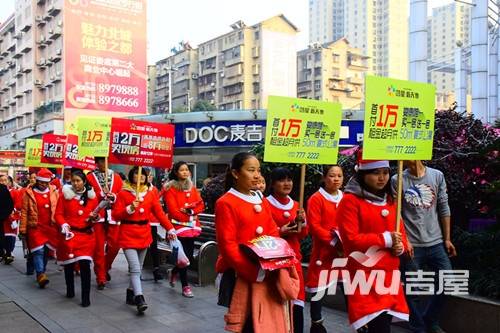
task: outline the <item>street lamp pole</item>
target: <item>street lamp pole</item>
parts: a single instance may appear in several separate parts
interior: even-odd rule
[[[168,99],[168,113],[171,114],[172,112],[172,75],[173,69],[171,66],[169,67],[168,68],[169,79],[168,84],[168,95],[169,93]]]

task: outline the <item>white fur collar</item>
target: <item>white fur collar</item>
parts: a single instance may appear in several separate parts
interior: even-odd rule
[[[288,196],[287,197],[289,200],[287,204],[283,204],[276,199],[273,195],[269,195],[267,198],[271,205],[282,210],[290,210],[292,209],[294,205],[294,201]]]
[[[262,200],[260,196],[255,193],[255,191],[252,191],[253,195],[247,195],[240,192],[233,188],[232,188],[227,192],[249,203],[256,204],[261,204],[262,202]]]
[[[338,194],[336,195],[332,195],[330,194],[321,187],[320,187],[319,191],[320,193],[325,199],[338,205],[338,204],[341,200],[343,197],[343,192],[340,190],[338,190]]]
[[[62,188],[62,192],[66,200],[70,200],[74,198],[80,199],[80,194],[76,193],[73,188],[72,185],[64,185]],[[91,190],[88,190],[88,198],[90,199],[94,199],[96,196],[95,192],[93,189],[89,189]]]
[[[38,193],[40,194],[44,194],[49,193],[49,189],[50,190],[48,186],[44,191],[42,191],[35,187],[33,187],[33,191]]]

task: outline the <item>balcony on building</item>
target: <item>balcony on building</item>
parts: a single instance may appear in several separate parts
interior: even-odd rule
[[[312,82],[310,81],[306,81],[304,82],[299,82],[297,88],[297,92],[302,93],[308,92],[312,91]]]
[[[59,6],[57,5],[52,5],[47,8],[47,13],[52,16],[56,16],[61,10]]]
[[[348,52],[347,63],[349,67],[367,70],[368,68],[368,57],[360,55],[355,54]]]
[[[351,84],[358,85],[362,85],[364,84],[364,80],[363,78],[355,77],[349,77],[348,79],[347,77],[347,82]]]
[[[49,39],[55,40],[56,39],[62,34],[62,29],[60,27],[56,27],[53,29],[49,29],[48,33],[49,35]]]
[[[46,23],[44,17],[42,15],[39,15],[35,16],[35,21],[37,25],[37,26],[41,27],[45,25]]]
[[[22,26],[21,31],[25,32],[29,31],[31,27],[31,23],[27,22]]]

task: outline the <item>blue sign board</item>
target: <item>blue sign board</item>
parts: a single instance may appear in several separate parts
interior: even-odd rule
[[[264,143],[265,128],[266,120],[234,120],[232,121],[219,121],[195,123],[175,123],[175,148],[188,148],[242,146],[252,146],[258,144]],[[363,120],[343,120],[341,124],[340,142],[340,146],[353,146],[358,144],[362,141],[363,125]]]

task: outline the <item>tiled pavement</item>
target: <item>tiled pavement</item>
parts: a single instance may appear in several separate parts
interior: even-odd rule
[[[186,300],[180,293],[180,287],[170,288],[166,282],[156,283],[150,280],[143,282],[144,293],[149,307],[144,316],[137,316],[135,308],[125,304],[125,290],[128,285],[127,265],[123,254],[119,254],[112,270],[112,280],[103,291],[96,290],[94,280],[92,285],[91,298],[91,306],[87,308],[79,307],[79,279],[75,278],[76,298],[69,300],[65,298],[65,288],[63,272],[52,262],[48,263],[49,286],[43,291],[36,287],[34,276],[24,276],[25,264],[19,244],[15,251],[16,259],[11,266],[0,265],[0,332],[82,332],[136,332],[140,333],[161,332],[195,333],[200,332],[223,332],[225,308],[216,305],[216,290],[212,287],[193,287],[195,298]],[[348,325],[345,313],[324,308],[325,320],[328,331],[337,333],[352,332]],[[308,306],[305,311],[306,327],[309,327]],[[148,279],[152,274],[148,271],[144,271],[144,278]],[[406,332],[394,327],[393,332],[397,333]]]

